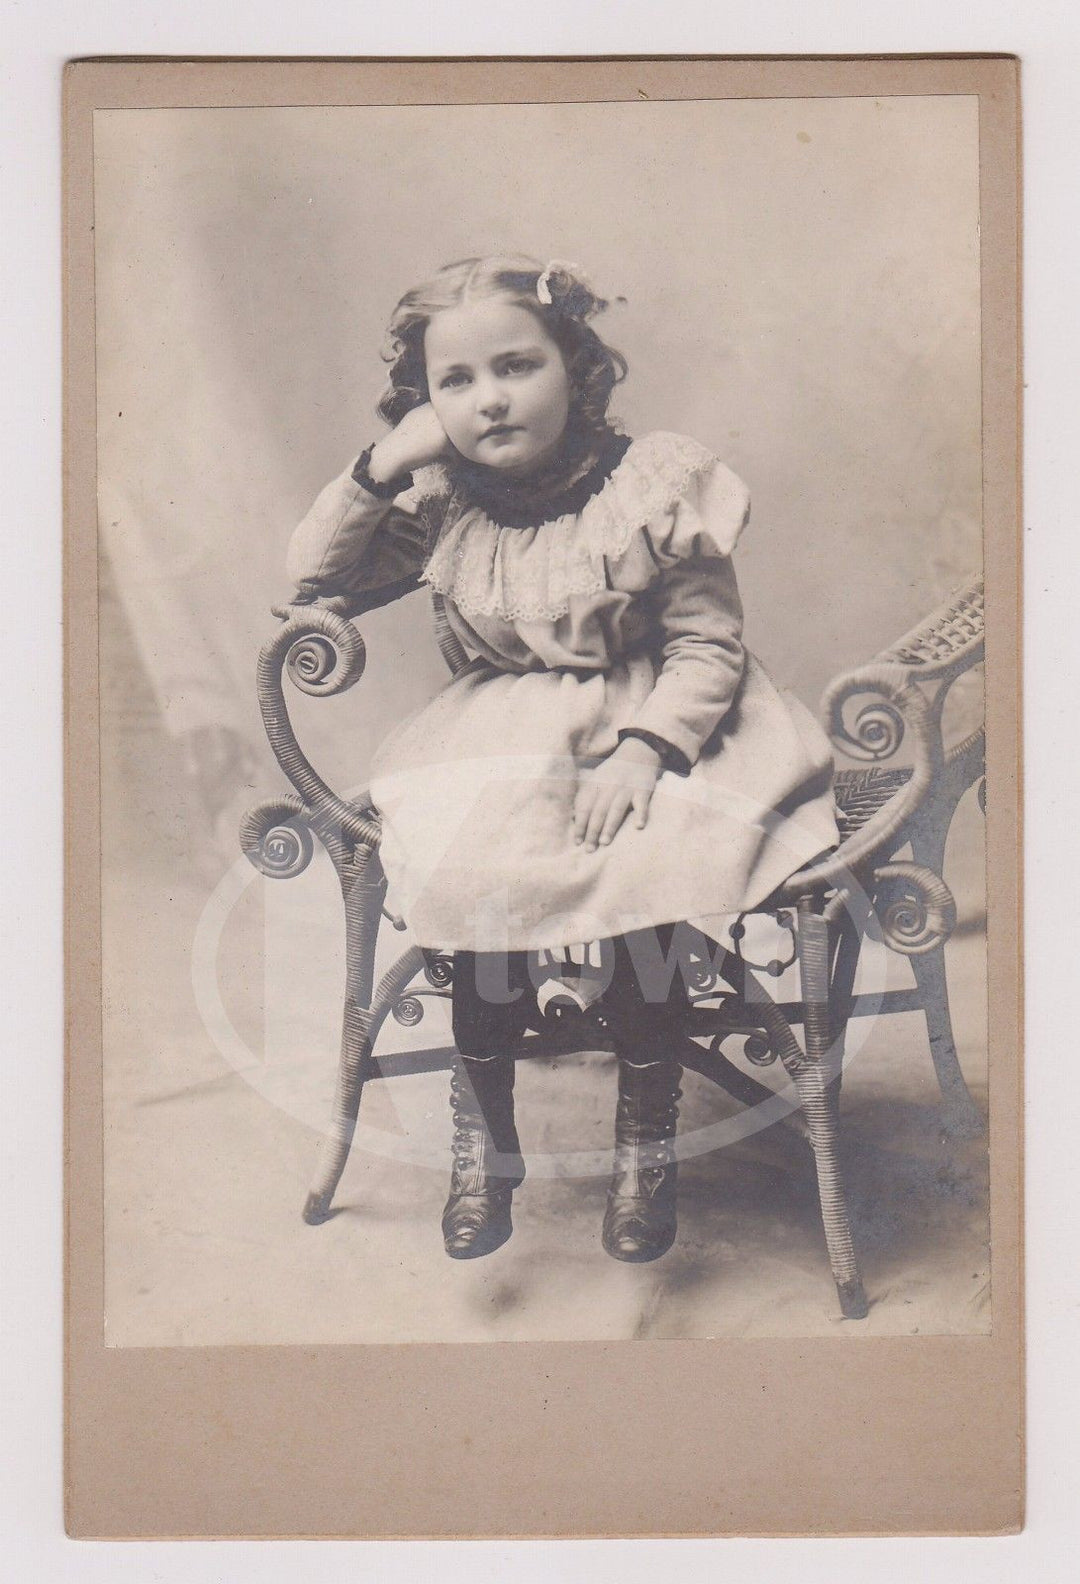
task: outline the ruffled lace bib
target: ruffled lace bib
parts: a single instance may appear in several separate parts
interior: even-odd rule
[[[705,540],[711,554],[729,554],[745,520],[745,490],[711,452],[690,437],[657,431],[632,442],[601,489],[578,510],[529,527],[506,527],[494,521],[478,506],[452,499],[434,549],[421,577],[466,615],[498,616],[510,621],[556,620],[567,613],[572,596],[598,594],[610,587],[608,562],[624,555],[636,533],[654,526],[662,539],[682,502],[695,530],[680,553],[690,553],[690,538]],[[449,492],[446,470],[433,465],[418,476],[413,491],[417,502]],[[720,485],[710,505],[704,501],[710,481]]]

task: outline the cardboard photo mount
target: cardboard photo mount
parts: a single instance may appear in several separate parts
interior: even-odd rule
[[[1021,1084],[1019,634],[1018,63],[1010,57],[265,61],[102,60],[70,63],[65,80],[65,442],[67,1119],[66,1524],[73,1537],[537,1537],[1012,1533],[1022,1525]],[[620,1342],[109,1348],[104,1345],[98,636],[94,353],[93,112],[141,107],[414,104],[907,95],[977,95],[979,105],[987,732],[988,966],[993,1317],[990,1335],[861,1338],[848,1326],[830,1338]]]

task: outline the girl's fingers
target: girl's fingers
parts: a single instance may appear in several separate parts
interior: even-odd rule
[[[590,819],[590,834],[594,836],[595,845],[607,845],[612,840],[630,806],[631,794],[626,788],[612,787],[607,796],[599,800]]]
[[[633,793],[632,802],[635,819],[635,825],[637,829],[643,829],[647,822],[652,794],[651,790],[640,790]]]
[[[613,789],[607,786],[600,780],[591,778],[582,782],[575,800],[574,817],[575,838],[593,849],[597,845]]]
[[[646,825],[652,794],[652,789],[631,789],[616,785],[606,785],[598,779],[582,782],[575,799],[573,817],[573,831],[575,842],[584,844],[588,850],[595,851],[598,846],[609,844],[614,838],[630,811],[634,811],[636,828],[641,829]]]
[[[621,826],[632,805],[632,794],[625,789],[620,789],[613,794],[604,819],[599,838],[600,845],[605,845],[611,842]]]
[[[590,809],[585,835],[585,847],[591,851],[596,850],[607,818],[613,794],[613,789],[599,785]]]
[[[572,822],[575,842],[581,843],[585,838],[590,814],[595,794],[595,786],[586,782],[579,785],[575,798]]]
[[[606,809],[606,803],[602,794],[596,791],[590,803],[583,836],[583,841],[587,850],[592,851],[596,848]]]

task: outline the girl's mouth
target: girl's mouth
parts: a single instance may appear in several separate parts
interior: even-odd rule
[[[483,432],[480,437],[481,440],[517,432],[521,426],[503,424],[492,426]]]

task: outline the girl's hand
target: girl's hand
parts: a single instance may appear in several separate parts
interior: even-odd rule
[[[373,480],[381,484],[439,459],[453,448],[431,403],[425,403],[407,413],[391,432],[375,444],[369,464],[369,472]]]
[[[645,826],[654,789],[661,770],[661,759],[656,750],[642,740],[628,737],[595,769],[582,775],[575,799],[573,818],[574,840],[592,853],[600,845],[608,845],[621,827],[628,813],[633,809],[635,827],[640,830]]]

